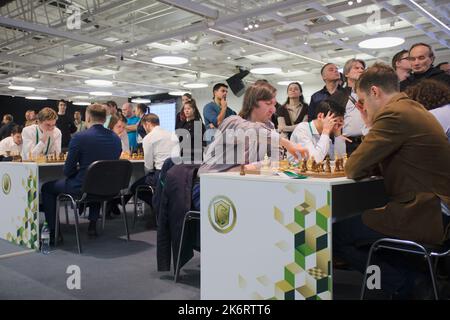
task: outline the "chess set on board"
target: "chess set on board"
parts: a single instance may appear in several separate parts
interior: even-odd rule
[[[67,159],[67,152],[58,154],[56,152],[47,155],[41,154],[36,157],[33,156],[31,152],[29,154],[28,160],[22,160],[22,162],[26,162],[47,163],[64,163]]]
[[[120,159],[131,160],[144,160],[144,156],[143,152],[139,150],[137,153],[133,153],[131,154],[128,152],[122,152]]]
[[[276,175],[279,173],[284,173],[290,176],[295,176],[299,178],[306,176],[312,177],[327,178],[345,177],[344,169],[347,159],[347,155],[340,157],[335,153],[335,160],[332,162],[327,154],[326,158],[321,162],[316,162],[313,157],[307,159],[303,159],[299,162],[289,162],[285,156],[283,160],[278,162],[278,166],[271,166],[271,162],[267,155],[265,155],[261,168],[257,171],[249,170],[245,170],[245,166],[241,164],[241,169],[240,174],[243,175],[247,174],[268,175]]]
[[[334,159],[333,163],[328,155],[325,157],[324,161],[320,162],[316,162],[313,157],[308,159],[304,159],[297,163],[291,163],[286,159],[280,161],[278,170],[282,172],[289,171],[302,175],[314,177],[329,178],[341,177],[345,177],[344,169],[347,159],[346,153],[343,157],[339,157],[336,153]]]

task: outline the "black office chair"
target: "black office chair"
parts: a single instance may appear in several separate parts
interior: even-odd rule
[[[184,245],[188,237],[188,232],[192,230],[191,228],[195,228],[194,230],[196,231],[195,238],[193,245],[193,249],[200,252],[200,211],[188,211],[184,218],[179,247],[177,257],[177,259],[174,277],[174,281],[177,282],[179,277],[180,269],[181,269],[180,262]]]
[[[435,274],[439,257],[440,258],[445,257],[450,255],[450,246],[446,245],[440,246],[427,246],[411,241],[387,238],[382,238],[373,243],[370,248],[366,266],[366,270],[370,265],[373,253],[381,248],[384,249],[396,251],[418,255],[422,255],[426,261],[433,288],[435,300],[439,300],[439,298]],[[365,293],[367,277],[367,272],[366,272],[363,280],[360,299],[363,300]],[[434,266],[432,263],[432,259],[434,259]]]
[[[80,205],[95,202],[102,203],[102,228],[104,231],[105,221],[105,213],[106,201],[113,200],[117,198],[121,199],[123,210],[123,216],[127,240],[130,239],[126,214],[124,198],[124,190],[128,189],[132,171],[132,165],[130,161],[126,160],[101,160],[94,162],[88,167],[81,190],[80,196],[69,194],[59,194],[57,198],[57,208],[55,232],[55,245],[57,244],[58,236],[60,203],[70,201],[75,215],[75,227],[78,251],[81,255],[82,249],[79,234],[79,224],[78,213]]]

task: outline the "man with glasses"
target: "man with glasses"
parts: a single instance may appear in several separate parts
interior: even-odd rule
[[[402,81],[406,79],[410,74],[411,69],[411,65],[409,59],[409,54],[408,50],[401,50],[400,52],[396,53],[392,59],[392,66],[396,73],[399,79],[399,81]]]
[[[443,71],[433,66],[435,58],[433,51],[430,45],[423,43],[416,43],[410,48],[409,53],[409,59],[411,66],[411,75],[407,78],[400,82],[400,90],[403,91],[408,87],[416,84],[422,80],[430,78],[443,82],[450,87],[450,76]]]

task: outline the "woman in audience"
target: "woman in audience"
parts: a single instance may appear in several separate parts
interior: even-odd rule
[[[413,86],[408,87],[405,92],[410,98],[420,103],[435,116],[438,121],[442,126],[447,136],[449,143],[450,141],[450,92],[447,86],[441,82],[431,79],[426,79]]]
[[[277,110],[278,118],[278,131],[285,137],[289,139],[297,124],[304,121],[308,121],[307,116],[308,104],[304,100],[302,92],[303,91],[299,82],[293,82],[288,85],[287,91],[288,97],[284,105]]]
[[[181,128],[186,120],[183,111],[183,107],[185,103],[192,100],[193,98],[191,94],[189,93],[184,93],[181,99],[182,101],[180,112],[177,113],[176,118],[176,128]]]
[[[109,122],[108,128],[114,132],[120,137],[122,145],[122,152],[130,152],[130,149],[129,144],[128,135],[125,129],[127,125],[127,121],[125,117],[123,115],[119,114],[117,115],[111,115],[110,124]]]
[[[203,147],[207,145],[203,140],[203,136],[206,130],[199,111],[197,107],[195,99],[191,99],[185,102],[180,112],[185,120],[182,122],[178,123],[176,129],[185,129],[185,132],[177,131],[180,140],[181,150],[181,154],[185,162],[188,161],[191,163],[202,163]],[[195,144],[195,140],[197,140],[197,145]],[[185,139],[190,139],[186,141]]]

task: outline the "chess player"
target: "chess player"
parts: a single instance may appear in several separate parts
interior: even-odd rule
[[[115,115],[112,115],[109,123],[108,128],[118,135],[121,140],[122,152],[130,152],[130,150],[128,136],[127,131],[126,133],[127,120],[123,115],[119,114]]]
[[[7,156],[8,156],[8,154],[12,156],[16,155],[20,155],[22,150],[22,127],[16,125],[12,128],[10,137],[8,137],[0,141],[0,155]]]
[[[385,207],[366,210],[362,215],[355,216],[334,224],[333,229],[333,250],[335,255],[345,260],[353,267],[361,272],[365,272],[365,267],[368,251],[355,246],[360,241],[373,241],[386,237],[410,240],[428,244],[440,244],[448,237],[450,214],[450,146],[440,125],[433,115],[420,104],[410,99],[403,93],[399,92],[398,77],[393,69],[383,63],[376,63],[362,74],[357,84],[358,107],[365,122],[370,130],[358,149],[349,157],[345,167],[346,176],[352,179],[360,179],[372,175],[375,169],[380,167],[389,201]],[[381,286],[384,291],[405,298],[410,298],[414,282],[414,277],[420,277],[404,265],[400,266],[384,259],[378,263],[381,269]]]
[[[42,195],[45,217],[50,229],[51,243],[54,243],[56,204],[57,195],[61,193],[77,194],[80,192],[86,171],[90,164],[98,160],[115,160],[119,159],[121,152],[121,143],[120,139],[115,133],[108,129],[103,127],[106,117],[106,110],[101,104],[93,104],[88,107],[86,111],[86,121],[89,129],[78,133],[70,140],[68,155],[64,167],[64,171],[65,179],[58,180],[45,183],[42,187]],[[89,213],[89,222],[88,232],[89,236],[97,236],[96,225],[99,215],[100,204],[96,203],[91,205]]]
[[[225,119],[220,126],[215,138],[206,151],[203,163],[199,169],[199,173],[214,172],[221,172],[239,170],[240,164],[245,165],[245,170],[256,170],[260,165],[266,153],[274,160],[279,159],[282,155],[280,146],[286,148],[288,152],[296,157],[307,157],[309,151],[299,144],[295,144],[280,135],[275,129],[273,124],[270,120],[275,111],[276,97],[276,90],[273,86],[266,82],[261,81],[252,85],[247,88],[244,96],[242,108],[238,116],[231,116]],[[195,210],[199,210],[200,206],[200,185],[198,180],[193,186],[192,202]],[[256,136],[244,138],[250,132],[255,132]],[[229,133],[235,134],[230,139]]]
[[[150,113],[142,117],[141,122],[147,134],[145,136],[143,140],[144,163],[146,174],[134,182],[130,188],[130,192],[125,197],[125,202],[128,202],[134,194],[137,187],[143,185],[149,185],[155,188],[159,177],[160,172],[165,160],[171,157],[179,157],[180,153],[178,138],[175,134],[167,131],[160,127],[159,117],[156,114]],[[107,211],[108,215],[112,210],[113,214],[118,212],[117,201],[108,203]],[[151,205],[151,195],[139,194],[139,198],[144,201],[149,205]]]
[[[344,119],[345,107],[334,101],[329,99],[321,101],[316,108],[317,117],[314,121],[300,123],[295,129],[290,139],[294,144],[300,144],[309,150],[309,158],[313,158],[317,162],[322,162],[327,154],[328,154],[332,160],[335,153],[336,153],[342,156],[345,152],[345,143],[341,136]],[[293,156],[289,156],[288,159],[292,162],[294,160]]]
[[[48,107],[46,107],[39,111],[37,118],[38,120],[38,124],[33,124],[28,126],[23,129],[22,134],[23,141],[22,156],[22,160],[30,160],[30,154],[33,159],[36,159],[41,154],[45,156],[56,153],[58,156],[61,152],[61,147],[62,135],[60,130],[56,127],[56,123],[58,116],[54,110]]]

